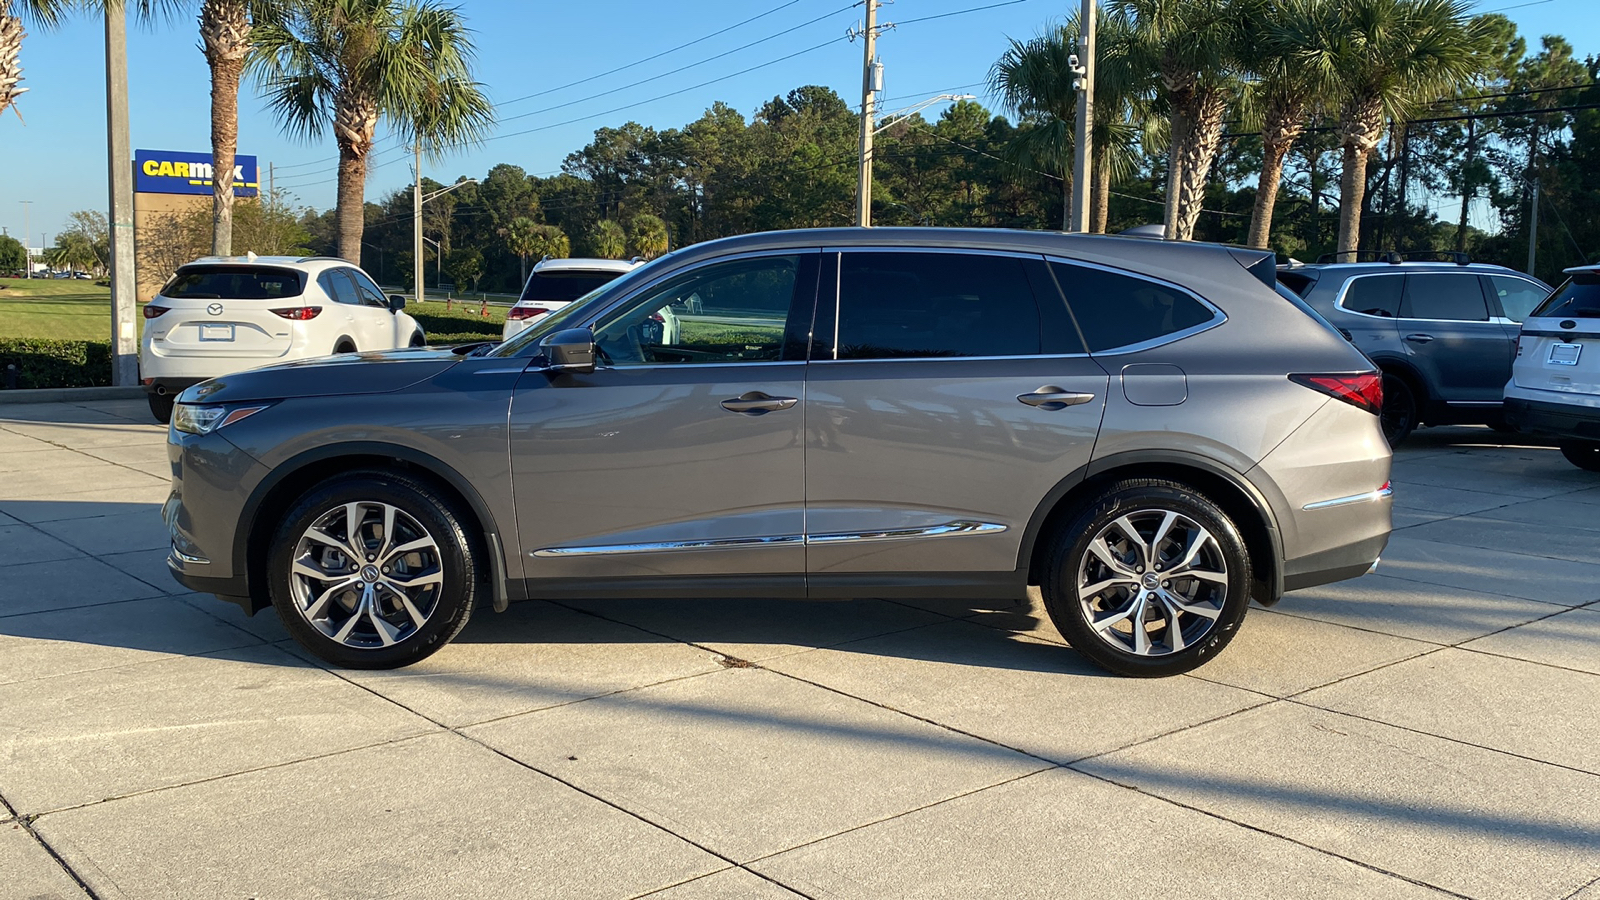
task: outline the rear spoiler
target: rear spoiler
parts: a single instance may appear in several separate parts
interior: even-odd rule
[[[1265,250],[1234,247],[1229,247],[1228,251],[1233,258],[1252,275],[1269,288],[1274,288],[1277,283],[1277,258],[1274,252]]]

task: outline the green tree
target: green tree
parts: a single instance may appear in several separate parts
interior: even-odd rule
[[[506,246],[509,251],[518,257],[521,267],[520,283],[526,283],[527,278],[526,263],[529,256],[540,251],[543,239],[538,230],[539,226],[531,218],[519,217],[512,220],[503,230]]]
[[[7,272],[24,269],[27,263],[26,251],[21,242],[7,235],[0,235],[0,271]]]
[[[627,251],[627,237],[622,227],[615,220],[605,219],[599,221],[591,228],[588,237],[592,251],[598,257],[608,259],[622,259]]]
[[[80,238],[82,243],[88,246],[94,257],[94,262],[89,268],[97,272],[105,271],[110,266],[110,246],[108,222],[105,214],[97,210],[80,210],[69,213],[68,224],[61,234],[72,234]]]
[[[1011,39],[1011,46],[989,72],[990,87],[1027,127],[1019,130],[1005,149],[1005,156],[1017,166],[1044,172],[1060,182],[1062,203],[1062,230],[1069,228],[1072,199],[1077,94],[1072,87],[1074,76],[1068,59],[1076,53],[1075,43],[1064,29],[1055,29],[1026,42]]]
[[[19,85],[23,78],[20,61],[21,44],[26,36],[22,17],[27,17],[40,28],[50,28],[59,23],[61,14],[74,5],[73,0],[0,0],[0,117],[10,108],[14,110],[17,98],[29,89]],[[19,121],[22,115],[17,111]]]
[[[451,251],[445,258],[444,268],[456,283],[458,290],[465,292],[465,284],[472,282],[472,291],[477,291],[477,283],[483,274],[484,256],[477,249],[468,247]]]
[[[531,244],[532,249],[528,255],[553,258],[565,258],[571,255],[571,247],[569,238],[559,227],[551,225],[539,225],[534,228],[535,241]]]
[[[1331,51],[1331,69],[1339,86],[1339,130],[1343,157],[1337,254],[1351,260],[1359,247],[1361,219],[1369,158],[1383,136],[1386,119],[1403,123],[1418,106],[1450,92],[1469,79],[1484,62],[1483,50],[1490,37],[1482,20],[1469,20],[1466,0],[1340,0],[1329,5],[1323,23]]]
[[[250,64],[262,84],[271,108],[282,118],[286,132],[310,139],[331,128],[339,150],[337,206],[339,256],[359,263],[364,222],[364,184],[378,120],[387,118],[407,143],[418,143],[435,158],[450,146],[479,141],[493,121],[492,108],[480,85],[472,80],[473,38],[457,10],[428,0],[302,0],[288,15],[255,28],[257,50]]]
[[[629,223],[628,240],[634,254],[647,260],[652,260],[666,253],[669,248],[669,236],[665,222],[659,217],[651,213],[641,213],[634,216]]]
[[[98,261],[93,248],[87,238],[79,232],[67,231],[59,234],[57,246],[45,250],[45,259],[54,269],[69,271],[89,271],[97,267]]]

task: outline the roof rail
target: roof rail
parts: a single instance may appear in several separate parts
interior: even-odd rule
[[[1403,251],[1386,250],[1380,251],[1365,250],[1322,254],[1316,259],[1319,265],[1341,262],[1355,262],[1360,263],[1383,262],[1391,264],[1399,264],[1405,262],[1448,262],[1463,266],[1473,263],[1470,255],[1464,252],[1427,250]],[[1342,260],[1338,257],[1351,257],[1355,258]]]

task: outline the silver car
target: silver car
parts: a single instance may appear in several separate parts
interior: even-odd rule
[[[477,605],[579,597],[1014,598],[1038,584],[1053,621],[1078,651],[1116,673],[1154,677],[1189,671],[1224,649],[1252,600],[1273,605],[1288,591],[1360,575],[1374,566],[1390,535],[1390,452],[1380,428],[1381,380],[1373,365],[1335,331],[1277,292],[1272,254],[1217,246],[1009,231],[878,228],[763,233],[693,245],[633,271],[480,355],[422,349],[295,363],[228,376],[186,390],[172,422],[171,568],[181,583],[257,611],[271,605],[306,648],[336,665],[379,668],[412,664],[452,640]]]

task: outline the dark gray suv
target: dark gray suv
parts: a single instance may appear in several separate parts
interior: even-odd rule
[[[1295,266],[1280,272],[1280,279],[1365,353],[1384,373],[1383,429],[1392,446],[1398,446],[1418,425],[1485,424],[1503,426],[1502,391],[1509,378],[1521,321],[1551,293],[1547,284],[1502,266],[1447,262],[1410,262],[1400,255],[1387,253],[1387,259],[1371,262]]]
[[[270,604],[305,647],[339,666],[394,667],[421,659],[454,638],[478,603],[585,597],[1016,597],[1036,583],[1059,630],[1084,654],[1116,672],[1150,676],[1188,671],[1222,650],[1255,600],[1271,605],[1286,591],[1363,574],[1374,565],[1390,534],[1389,449],[1378,426],[1381,380],[1371,364],[1335,332],[1275,292],[1274,259],[1261,251],[1060,234],[938,229],[837,229],[749,235],[691,246],[624,275],[502,344],[463,353],[420,349],[298,363],[226,376],[185,391],[172,421],[171,567],[180,582],[258,611]]]

